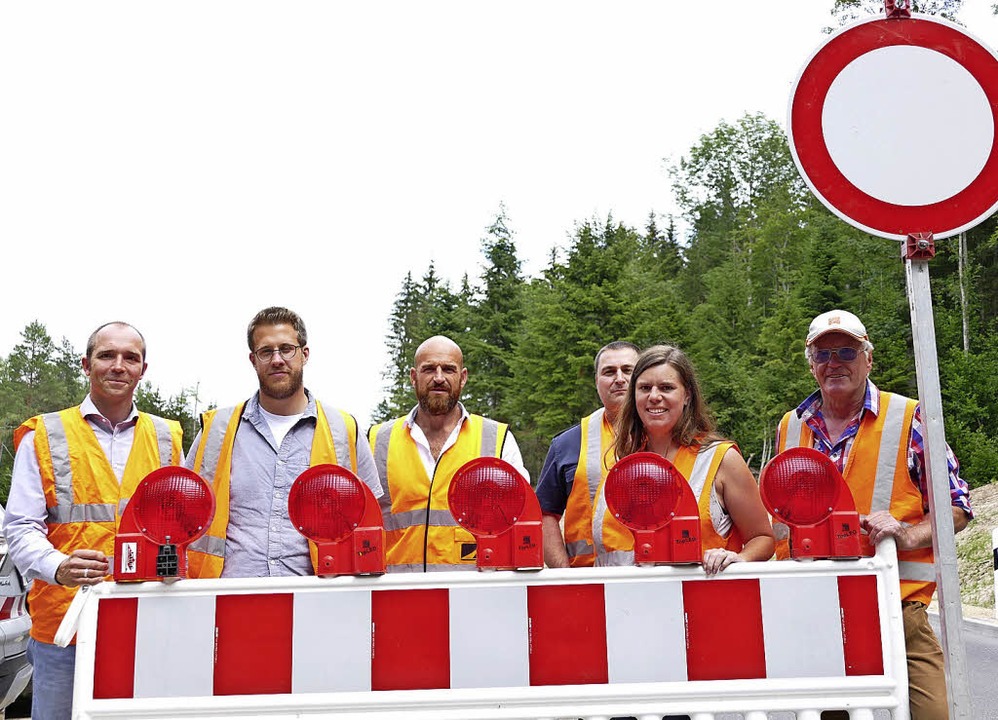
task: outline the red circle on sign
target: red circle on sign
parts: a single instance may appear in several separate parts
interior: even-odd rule
[[[835,213],[854,226],[875,235],[900,240],[913,233],[929,232],[940,238],[954,235],[984,220],[998,208],[998,61],[991,51],[955,26],[926,16],[901,19],[873,19],[845,28],[820,47],[802,70],[792,93],[788,131],[792,153],[800,171],[820,200]],[[832,83],[848,65],[867,52],[892,46],[915,46],[938,52],[962,66],[979,84],[988,101],[996,134],[989,154],[981,171],[965,188],[948,198],[926,205],[901,205],[878,199],[858,188],[837,167],[826,144],[822,123],[825,101]],[[922,140],[912,133],[910,141],[914,150]],[[915,124],[918,112],[926,112],[925,108],[912,108],[912,119]]]

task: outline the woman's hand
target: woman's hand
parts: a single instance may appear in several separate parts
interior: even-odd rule
[[[736,552],[720,548],[713,548],[706,550],[703,554],[703,558],[702,565],[708,577],[719,573],[733,563],[738,562],[742,562],[743,558]]]

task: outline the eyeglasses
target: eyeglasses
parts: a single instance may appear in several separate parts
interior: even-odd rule
[[[811,349],[811,357],[817,364],[824,364],[830,361],[833,354],[836,355],[841,362],[850,362],[855,360],[860,352],[857,348],[851,347],[840,347],[842,348],[819,349]]]
[[[276,348],[267,347],[261,348],[252,353],[260,363],[269,363],[277,352],[285,361],[292,360],[301,346],[289,344],[283,344]]]

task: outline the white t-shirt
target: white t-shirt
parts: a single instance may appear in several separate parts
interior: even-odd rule
[[[299,413],[292,415],[278,415],[268,412],[261,405],[260,412],[266,422],[279,448],[285,436],[303,415],[305,413]]]

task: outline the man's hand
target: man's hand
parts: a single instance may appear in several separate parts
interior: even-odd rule
[[[562,534],[558,518],[550,515],[543,515],[542,520],[543,546],[545,564],[551,568],[570,568],[570,561]]]
[[[55,579],[59,584],[69,587],[74,587],[84,585],[95,585],[102,581],[109,570],[108,560],[104,553],[96,550],[80,549],[72,552],[69,557],[60,564],[55,574]]]
[[[921,522],[913,525],[902,524],[887,511],[878,511],[860,518],[861,528],[868,533],[870,543],[874,546],[887,537],[894,537],[896,541],[898,550],[912,550],[932,546],[932,527],[930,517],[926,515]]]
[[[892,516],[886,511],[879,511],[866,516],[861,516],[860,521],[861,528],[868,533],[870,544],[874,546],[886,537],[895,537],[898,550],[913,550],[932,546],[932,524],[930,515],[925,515],[921,521],[912,525],[903,524]],[[968,520],[965,512],[958,507],[951,507],[955,532],[959,532],[966,527]]]

